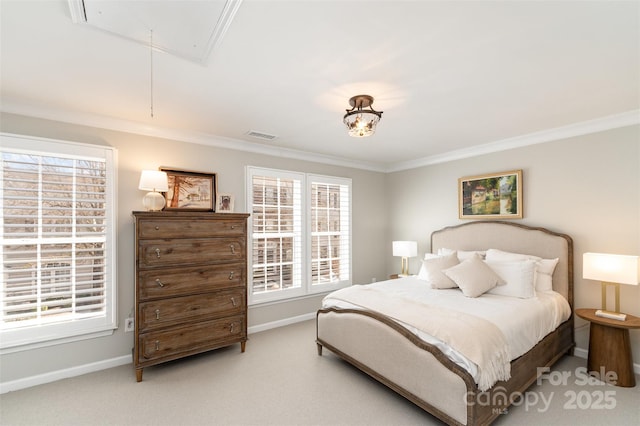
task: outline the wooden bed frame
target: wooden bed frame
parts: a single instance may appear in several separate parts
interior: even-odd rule
[[[375,312],[349,309],[319,309],[317,316],[317,343],[320,356],[324,347],[448,424],[461,425],[489,425],[537,380],[539,367],[549,367],[566,354],[571,354],[575,345],[574,338],[573,315],[525,354],[511,362],[511,379],[497,383],[489,390],[480,392],[471,375],[452,361],[434,346],[423,341],[392,320]],[[431,250],[435,253],[439,247],[461,250],[485,250],[491,248],[518,253],[524,253],[546,258],[559,258],[553,277],[553,289],[564,296],[573,310],[573,253],[572,240],[569,236],[544,229],[506,222],[492,221],[488,222],[472,222],[435,231],[431,237]]]

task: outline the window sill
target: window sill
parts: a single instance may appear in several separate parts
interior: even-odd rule
[[[110,329],[102,331],[88,333],[63,338],[29,343],[17,344],[13,346],[0,348],[0,355],[32,350],[53,346],[70,343],[78,341],[93,339],[108,336],[114,333],[115,329]]]
[[[309,294],[287,298],[277,299],[278,300],[259,301],[250,303],[248,307],[260,307],[280,304],[298,301],[301,300],[319,297],[323,297],[335,290],[327,290],[327,291]]]

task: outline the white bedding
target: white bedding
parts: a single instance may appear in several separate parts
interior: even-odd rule
[[[511,360],[523,355],[570,316],[570,307],[564,297],[553,291],[536,293],[536,297],[526,299],[488,294],[475,298],[465,297],[459,289],[431,289],[424,281],[413,276],[381,282],[368,285],[388,292],[390,296],[396,295],[426,304],[449,309],[482,318],[492,323],[504,334],[507,344],[507,350]],[[423,340],[435,346],[453,361],[469,372],[476,382],[479,383],[478,366],[472,362],[455,349],[412,324],[408,324],[395,320]],[[323,301],[323,309],[328,307],[359,309],[363,308],[340,299],[340,290],[326,296]]]

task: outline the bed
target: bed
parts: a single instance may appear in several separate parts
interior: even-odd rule
[[[486,253],[490,249],[498,253],[520,254],[545,259],[558,259],[549,281],[553,293],[562,299],[568,310],[557,326],[543,336],[534,346],[506,362],[507,376],[497,374],[491,382],[479,382],[477,371],[470,371],[467,364],[474,365],[462,353],[463,362],[456,358],[456,350],[447,350],[448,346],[439,341],[437,329],[430,338],[409,327],[404,318],[388,315],[377,292],[391,285],[392,281],[375,286],[351,286],[373,289],[366,304],[334,303],[341,298],[337,295],[351,293],[351,287],[344,293],[335,292],[325,298],[322,309],[317,312],[317,343],[319,356],[326,348],[448,424],[463,425],[480,425],[489,424],[506,411],[509,406],[536,381],[540,367],[549,367],[566,354],[571,354],[574,348],[573,309],[573,256],[572,241],[569,236],[541,228],[536,228],[509,222],[492,221],[488,222],[473,222],[444,228],[431,234],[431,253]],[[416,287],[416,278],[395,279],[399,293],[403,285]],[[512,298],[486,294],[476,300],[508,300]],[[419,318],[417,306],[406,310]],[[444,309],[435,312],[447,319]],[[456,318],[468,319],[462,311]],[[542,300],[540,292],[533,298]],[[476,261],[479,254],[471,254]],[[486,369],[481,362],[479,370]]]

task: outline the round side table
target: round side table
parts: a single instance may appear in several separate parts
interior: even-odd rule
[[[629,329],[640,328],[640,318],[627,314],[625,321],[604,318],[595,315],[596,309],[576,309],[574,314],[590,322],[590,333],[588,359],[588,371],[600,372],[602,368],[606,372],[615,372],[617,376],[616,386],[627,387],[632,387],[636,385],[631,352]]]

